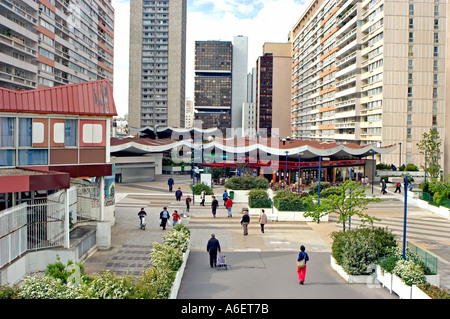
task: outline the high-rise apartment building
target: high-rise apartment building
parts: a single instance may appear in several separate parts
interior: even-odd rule
[[[186,28],[187,6],[186,0],[172,0],[156,1],[133,0],[130,3],[130,46],[129,111],[129,126],[137,128],[146,127],[184,127],[185,117],[185,80],[186,58]]]
[[[436,0],[407,0],[403,1],[383,0],[314,0],[308,7],[291,31],[289,39],[293,44],[292,89],[292,137],[299,139],[328,140],[366,144],[377,143],[382,146],[397,144],[398,148],[389,155],[383,155],[382,162],[397,165],[412,163],[419,165],[424,163],[424,156],[420,154],[416,145],[422,138],[423,133],[434,127],[438,129],[444,139],[444,119],[448,114],[445,109],[446,77],[446,20],[447,2]]]
[[[291,92],[290,88],[292,64],[291,53],[291,43],[265,43],[263,47],[263,56],[260,56],[257,61],[257,84],[256,99],[257,121],[256,127],[258,131],[265,130],[266,137],[271,137],[272,129],[278,129],[278,137],[282,139],[291,135],[291,128],[289,124],[291,116]]]
[[[195,120],[201,120],[203,128],[219,128],[225,137],[226,129],[231,127],[232,85],[232,59],[233,46],[231,41],[195,41],[195,89],[194,96]]]
[[[0,86],[10,89],[33,89],[105,79],[113,80],[114,15],[114,11],[110,0],[13,0],[0,1]]]

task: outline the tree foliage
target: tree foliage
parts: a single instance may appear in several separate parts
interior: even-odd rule
[[[436,128],[432,128],[428,133],[424,131],[422,140],[417,145],[421,154],[425,155],[425,165],[420,165],[428,176],[433,179],[438,179],[441,173],[441,167],[439,161],[441,157],[441,153],[440,148],[442,142],[441,141],[439,133]]]
[[[368,223],[373,226],[373,222],[379,220],[375,217],[373,217],[365,213],[368,205],[373,202],[379,202],[382,200],[374,196],[367,197],[364,187],[359,183],[348,179],[344,184],[335,188],[333,192],[330,192],[329,196],[320,198],[320,203],[312,210],[304,214],[305,217],[311,217],[316,221],[320,221],[320,218],[327,215],[327,214],[334,213],[338,215],[338,219],[337,223],[342,223],[344,232],[345,232],[346,222],[348,222],[349,218],[356,215],[360,218],[362,223]],[[313,200],[318,200],[317,195],[312,195],[314,196]]]

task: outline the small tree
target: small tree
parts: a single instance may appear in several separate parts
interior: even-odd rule
[[[304,214],[305,217],[312,217],[314,221],[319,221],[321,217],[331,213],[337,214],[339,218],[337,223],[342,223],[344,233],[346,229],[346,223],[352,215],[357,215],[363,224],[367,222],[373,226],[373,222],[379,220],[375,217],[369,216],[365,211],[369,203],[376,202],[381,202],[381,199],[374,197],[376,196],[366,197],[365,188],[361,187],[360,183],[350,180],[346,180],[342,186],[336,187],[337,190],[328,196],[320,199],[320,204],[316,206],[313,210]],[[313,195],[315,200],[317,200],[317,196]]]
[[[441,150],[440,152],[441,141],[439,133],[436,128],[432,128],[428,133],[424,131],[422,140],[417,145],[421,154],[426,154],[425,159],[425,165],[421,165],[427,175],[428,175],[433,179],[438,179],[441,172],[441,168],[439,164],[439,161],[441,157]]]

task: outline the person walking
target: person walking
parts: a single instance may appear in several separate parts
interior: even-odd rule
[[[386,194],[387,193],[386,188],[386,183],[385,179],[382,179],[381,182],[381,190],[382,194]]]
[[[400,182],[397,182],[396,185],[396,189],[394,193],[397,193],[398,190],[400,194],[401,192],[401,186]]]
[[[192,200],[190,196],[191,195],[187,195],[185,202],[186,204],[186,211],[189,212],[190,206],[190,204]]]
[[[267,222],[267,216],[264,210],[265,209],[261,209],[261,212],[259,217],[259,221],[261,229],[261,232],[264,233],[264,227]]]
[[[176,201],[180,201],[182,196],[183,195],[180,187],[179,187],[175,193]]]
[[[204,188],[201,192],[200,196],[201,200],[201,204],[203,207],[205,202],[206,196],[206,191]]]
[[[221,252],[221,249],[219,241],[215,238],[215,234],[211,234],[211,238],[209,240],[207,244],[207,252],[209,252],[210,260],[210,264],[211,268],[216,267],[217,267],[217,252]]]
[[[160,216],[161,222],[160,227],[164,228],[162,229],[165,230],[166,230],[166,226],[167,222],[170,218],[170,215],[168,211],[167,212],[167,207],[165,207],[164,206],[163,211],[160,212]]]
[[[173,225],[171,226],[175,226],[181,219],[180,215],[178,214],[177,210],[174,210],[174,213],[172,214],[173,220]]]
[[[219,204],[215,196],[212,196],[212,204],[211,202],[212,213],[215,219],[216,215],[216,209],[218,208]]]
[[[172,192],[173,187],[174,183],[174,181],[172,177],[171,176],[168,180],[169,191]]]
[[[224,192],[222,195],[224,203],[224,207],[226,204],[226,202],[228,198],[228,194],[226,188]]]
[[[248,235],[248,226],[250,222],[250,218],[248,214],[248,211],[244,210],[242,218],[240,223],[243,227],[243,233],[244,235]]]
[[[142,229],[144,227],[143,224],[143,219],[146,215],[147,217],[147,214],[144,209],[144,207],[142,207],[140,211],[139,210],[138,214],[140,221],[140,228]]]
[[[233,203],[232,199],[228,196],[225,206],[226,210],[227,208],[228,217],[232,217],[232,209]]]
[[[305,251],[305,247],[306,246],[302,245],[300,247],[300,251],[298,255],[297,264],[297,271],[299,282],[299,284],[304,285],[305,278],[306,272],[306,265],[309,260],[309,256],[308,255]]]

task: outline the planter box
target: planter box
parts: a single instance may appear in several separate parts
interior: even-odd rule
[[[381,282],[383,286],[387,288],[391,293],[393,292],[398,295],[402,299],[427,299],[421,294],[422,292],[427,298],[428,296],[424,293],[418,288],[416,287],[414,288],[421,291],[413,291],[414,285],[411,287],[407,285],[403,282],[401,278],[394,274],[391,274],[385,271],[379,266],[377,264],[376,268],[376,272],[377,280]],[[428,283],[439,286],[439,275],[427,275],[426,278]]]
[[[205,198],[205,208],[207,203],[210,207],[212,200],[212,196],[214,195],[206,195]],[[201,202],[201,200],[200,195],[195,195],[194,197],[195,205],[199,205]],[[219,207],[222,206],[223,208],[223,200],[221,200],[221,197],[216,196],[216,198],[219,202]],[[192,206],[192,201],[191,204]]]
[[[310,217],[305,217],[303,216],[304,212],[281,211],[280,211],[274,206],[273,209],[273,214],[277,216],[278,221],[294,221],[307,222],[311,222],[314,220]],[[320,222],[328,222],[328,214],[320,219]]]
[[[248,195],[250,191],[251,190],[235,190],[229,189],[228,192],[229,195],[232,190],[234,193],[233,203],[248,203]]]
[[[418,289],[417,285],[413,285],[411,291],[411,299],[431,299],[431,297],[429,296],[419,288]]]
[[[377,278],[372,275],[351,275],[347,274],[343,268],[339,265],[337,264],[335,259],[331,256],[330,257],[330,264],[331,268],[337,272],[341,277],[345,279],[348,283],[353,284],[366,284],[370,285],[374,284],[374,279]]]
[[[394,274],[392,276],[392,291],[398,295],[400,299],[411,299],[411,290],[412,288],[404,283],[401,278]]]
[[[255,215],[259,216],[261,212],[261,209],[265,209],[264,210],[268,218],[269,219],[272,214],[273,216],[273,212],[272,208],[250,208],[249,206],[249,215]]]
[[[178,294],[178,293],[180,287],[187,261],[189,257],[190,251],[190,247],[188,247],[187,251],[183,253],[183,262],[179,269],[178,270],[171,289],[170,295],[168,299],[176,299]]]
[[[378,265],[376,265],[376,277],[378,281],[392,293],[392,274],[386,271]]]

